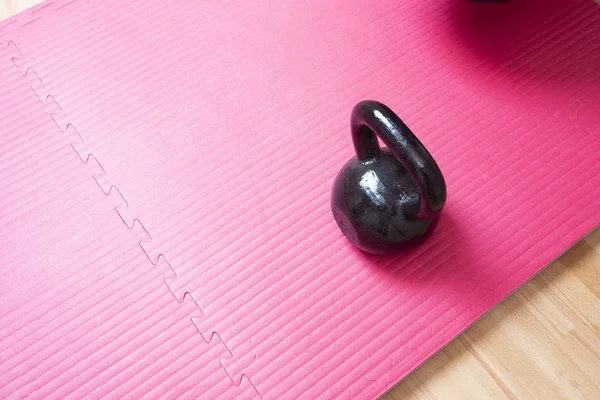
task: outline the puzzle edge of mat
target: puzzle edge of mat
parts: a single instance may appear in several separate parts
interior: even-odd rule
[[[0,39],[0,47],[12,61],[15,67],[40,102],[46,108],[49,115],[62,133],[69,136],[72,148],[84,165],[91,171],[92,177],[104,195],[112,198],[113,208],[128,230],[133,233],[142,251],[154,268],[163,268],[163,281],[179,305],[190,301],[194,303],[198,315],[191,318],[191,322],[204,342],[210,345],[222,346],[223,352],[218,361],[235,387],[251,387],[255,394],[254,398],[263,398],[247,374],[241,373],[238,379],[231,375],[225,366],[222,360],[233,360],[233,354],[217,332],[212,331],[209,337],[203,336],[195,321],[205,316],[190,292],[184,292],[180,300],[168,283],[177,279],[177,275],[162,252],[158,254],[155,262],[142,246],[151,242],[152,237],[139,218],[127,219],[129,205],[119,189],[111,183],[104,168],[91,149],[74,126],[66,120],[64,112],[52,95],[46,92],[42,81],[32,66],[27,63],[27,59],[12,39],[7,39],[4,35],[3,27],[7,26],[4,22],[9,21],[12,26],[15,20],[25,21],[21,24],[14,24],[17,30],[41,19],[32,15],[37,10],[43,10],[54,9],[49,6],[57,2],[47,5],[43,3],[32,12],[28,11],[16,15],[14,19],[10,19],[0,23],[0,31],[3,35]],[[69,0],[64,6],[71,4],[76,0]]]

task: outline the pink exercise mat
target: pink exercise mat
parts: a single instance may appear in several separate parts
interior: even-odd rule
[[[22,80],[35,88],[30,97],[4,96],[1,108],[24,123],[3,134],[3,187],[24,155],[15,144],[41,121],[54,121],[73,141],[56,129],[43,133],[61,139],[65,148],[41,158],[51,166],[74,160],[70,142],[81,159],[102,165],[95,190],[72,185],[69,175],[92,177],[87,162],[64,169],[65,179],[47,181],[75,205],[54,211],[53,225],[36,224],[36,215],[47,215],[51,192],[37,191],[38,201],[23,213],[8,207],[2,228],[2,273],[41,280],[48,289],[62,293],[62,271],[97,270],[95,252],[106,251],[130,290],[161,290],[162,276],[173,293],[169,305],[155,301],[144,321],[165,338],[164,358],[181,361],[197,386],[185,386],[156,372],[154,380],[165,392],[152,391],[123,360],[138,366],[146,353],[106,350],[113,358],[96,367],[103,371],[121,370],[117,378],[109,373],[80,378],[75,386],[59,385],[60,377],[89,370],[92,358],[65,365],[54,385],[78,398],[88,385],[111,388],[126,380],[140,397],[238,397],[238,391],[266,399],[299,398],[373,398],[382,394],[542,268],[600,223],[600,9],[591,1],[522,0],[504,4],[475,4],[456,1],[257,1],[50,1],[3,24],[2,45],[20,53],[2,76],[2,82]],[[348,114],[356,102],[366,99],[381,100],[399,114],[428,148],[442,169],[448,186],[448,200],[438,228],[423,246],[393,257],[369,257],[351,246],[338,229],[328,208],[331,183],[344,162],[353,155]],[[2,349],[24,359],[28,385],[14,379],[14,367],[2,358],[0,384],[7,392],[42,397],[50,366],[10,346],[25,339],[29,318],[8,290],[42,302],[48,300],[17,279],[2,283],[2,314],[16,331],[2,341]],[[80,293],[80,307],[97,316],[99,329],[112,337],[111,346],[125,340],[111,322],[110,311],[93,311],[99,289],[93,281]],[[181,348],[168,340],[176,329],[197,334],[193,367],[182,361]],[[51,141],[31,130],[29,161]],[[27,191],[34,190],[35,163],[27,165],[20,185]],[[72,236],[73,246],[31,246],[33,237],[46,243]],[[22,191],[2,192],[3,204],[24,202]],[[126,225],[148,233],[140,247],[124,245],[137,241]],[[131,264],[143,259],[151,272],[138,279]],[[41,277],[26,275],[43,260],[52,260]],[[74,344],[55,344],[57,357],[68,357]],[[30,115],[35,93],[44,103],[44,110]],[[110,190],[127,204],[105,199]],[[110,219],[115,205],[123,226]],[[40,340],[52,340],[52,333],[40,330]],[[61,222],[66,226],[58,237],[53,227]],[[11,227],[23,226],[22,237]],[[9,79],[19,70],[27,75]],[[80,221],[93,221],[85,230]],[[82,196],[93,204],[83,207]]]
[[[0,398],[106,398],[175,397],[183,394],[208,399],[220,397],[257,398],[252,385],[235,386],[217,359],[227,350],[216,340],[207,344],[189,322],[198,310],[192,302],[176,303],[162,279],[171,272],[152,265],[139,247],[138,241],[148,236],[139,225],[129,230],[112,208],[123,202],[116,190],[108,196],[102,195],[90,174],[102,172],[94,159],[83,165],[69,144],[75,138],[62,133],[50,117],[51,108],[41,103],[31,90],[30,83],[14,66],[11,57],[17,54],[3,48],[0,52],[0,101],[2,112],[0,123],[2,150],[0,161],[1,198],[0,311],[2,322],[0,329]]]

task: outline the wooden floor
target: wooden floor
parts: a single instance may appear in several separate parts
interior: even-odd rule
[[[600,399],[600,229],[597,229],[492,311],[402,382],[386,396],[383,400],[524,399]],[[0,21],[41,1],[39,0],[0,0]]]
[[[462,400],[479,399],[600,399],[600,229],[597,229],[481,319],[468,330],[403,381],[383,399],[385,400],[458,399]]]

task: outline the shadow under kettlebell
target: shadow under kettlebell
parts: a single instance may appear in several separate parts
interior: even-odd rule
[[[423,242],[435,228],[446,201],[446,184],[439,167],[425,147],[395,113],[382,103],[374,101],[362,101],[353,108],[351,118],[351,133],[356,155],[343,166],[334,181],[331,197],[331,210],[338,226],[349,241],[358,248],[371,254],[387,254],[396,252]],[[388,147],[383,149],[379,146],[378,138]]]

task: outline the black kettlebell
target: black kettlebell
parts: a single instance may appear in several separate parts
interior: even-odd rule
[[[384,104],[374,101],[362,101],[353,108],[351,116],[351,132],[356,155],[344,165],[334,181],[331,199],[331,209],[338,226],[351,243],[368,253],[381,254],[395,252],[423,241],[435,227],[446,200],[446,185],[442,173],[431,155],[398,116]],[[379,148],[378,137],[384,142],[388,149]]]

